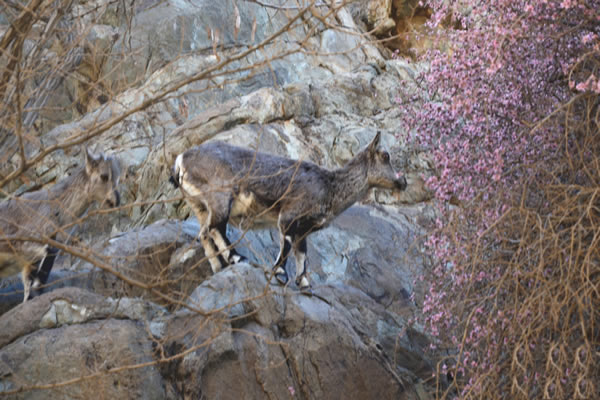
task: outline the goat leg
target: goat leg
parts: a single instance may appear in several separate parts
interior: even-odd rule
[[[58,252],[58,249],[47,245],[46,250],[46,254],[43,259],[39,261],[37,270],[33,271],[31,278],[35,281],[34,287],[45,284],[53,267],[54,262]]]
[[[214,274],[218,273],[222,269],[222,265],[220,261],[219,262],[218,252],[213,245],[213,243],[208,233],[207,229],[202,228],[199,235],[199,239],[203,247],[205,255],[209,262],[212,270]]]
[[[307,277],[306,258],[307,246],[306,239],[306,235],[300,235],[300,239],[294,241],[294,254],[296,262],[296,277],[295,282],[298,287],[302,293],[307,294],[312,294],[311,286]]]
[[[24,296],[23,303],[24,303],[28,300],[30,293],[32,282],[29,277],[30,273],[31,266],[30,266],[23,268],[21,272],[23,285],[24,289]]]
[[[216,227],[210,230],[210,235],[217,248],[219,249],[220,253],[226,264],[230,264],[229,265],[241,262],[246,261],[245,257],[241,256],[237,252],[233,247],[226,234],[227,226],[227,220],[219,223]]]
[[[285,264],[291,248],[291,237],[286,235],[280,230],[280,251],[277,259],[273,267],[273,272],[276,279],[281,285],[286,285],[289,279],[285,268]]]

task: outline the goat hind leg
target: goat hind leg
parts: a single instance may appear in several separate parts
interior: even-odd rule
[[[41,285],[47,284],[47,282],[58,252],[59,250],[46,244],[45,251],[46,254],[43,259],[38,262],[37,267],[30,274],[30,279],[33,283],[32,287],[37,288]],[[38,290],[39,293],[43,293],[43,288]]]
[[[273,273],[277,281],[282,285],[286,285],[289,280],[288,275],[285,268],[285,264],[289,255],[289,252],[291,248],[291,237],[286,235],[280,231],[280,251],[277,259],[273,267]]]
[[[24,296],[23,303],[25,303],[28,299],[30,294],[32,283],[32,282],[30,278],[31,270],[31,266],[28,265],[22,269],[21,274],[24,290]]]
[[[296,284],[302,292],[311,293],[311,286],[307,277],[306,259],[307,245],[305,236],[301,238],[294,242],[294,247],[293,247],[296,264],[296,275],[295,282]]]

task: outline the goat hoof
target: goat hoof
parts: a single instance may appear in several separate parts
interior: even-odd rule
[[[274,275],[278,283],[283,286],[287,285],[287,284],[289,280],[287,273],[283,268],[279,267],[274,271]]]
[[[301,288],[310,287],[310,284],[306,276],[303,276],[296,278],[295,282],[298,287]]]
[[[240,263],[244,262],[248,262],[248,259],[245,257],[238,254],[236,254],[232,256],[231,255],[229,264],[231,264],[231,265]]]
[[[287,275],[288,274],[277,274],[276,272],[275,277],[277,281],[280,285],[284,286],[288,283],[289,279]]]
[[[299,288],[299,293],[303,295],[309,296],[313,296],[313,292],[311,284],[307,286],[304,286]]]
[[[302,294],[304,294],[312,296],[312,288],[306,276],[303,276],[298,279],[297,278],[295,282],[299,289]]]

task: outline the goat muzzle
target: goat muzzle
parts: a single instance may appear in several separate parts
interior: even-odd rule
[[[396,186],[398,189],[403,191],[404,190],[407,188],[407,181],[405,177],[403,176],[401,176],[397,178],[395,182]]]
[[[179,186],[179,184],[173,175],[172,174],[169,178],[169,182],[177,189]]]
[[[120,196],[119,192],[115,190],[114,193],[114,198],[108,199],[106,199],[106,203],[112,208],[114,207],[118,207],[120,204]]]

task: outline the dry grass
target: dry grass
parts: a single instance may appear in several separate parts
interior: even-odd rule
[[[459,321],[456,336],[459,351],[439,362],[439,376],[445,376],[443,365],[450,363],[450,375],[455,377],[447,389],[440,392],[440,398],[452,398],[459,394],[462,398],[495,399],[585,399],[600,398],[600,108],[597,94],[576,94],[548,123],[559,124],[564,131],[560,147],[550,168],[546,165],[529,167],[530,174],[524,179],[520,189],[508,194],[502,216],[481,235],[471,230],[485,219],[485,211],[500,207],[498,199],[489,200],[476,209],[464,210],[468,218],[454,218],[446,228],[446,234],[457,244],[465,242],[464,237],[476,237],[453,262],[463,268],[467,282],[462,293],[449,299],[450,314]]]

